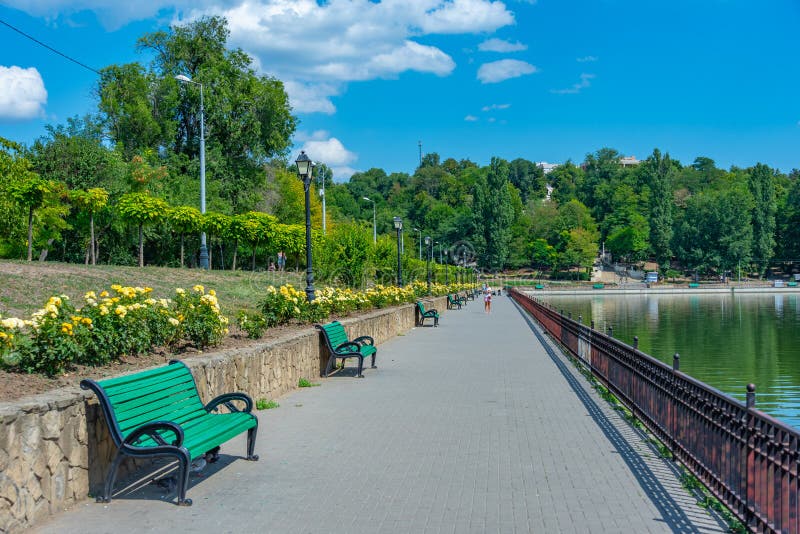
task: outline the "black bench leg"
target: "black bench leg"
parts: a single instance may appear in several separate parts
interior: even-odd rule
[[[117,452],[107,475],[102,497],[97,497],[96,502],[103,503],[110,503],[114,484],[119,465],[123,457],[122,452]]]
[[[439,318],[438,317],[434,317],[434,327],[438,327]]]
[[[374,369],[378,367],[375,365],[376,355],[378,353],[373,353],[371,357],[371,369],[372,367]]]
[[[360,378],[364,378],[363,373],[362,375],[363,367],[363,361],[364,359],[362,355],[358,360],[358,372],[357,377]]]
[[[191,461],[188,451],[184,449],[176,454],[179,463],[178,474],[178,496],[177,505],[182,506],[192,506],[192,500],[186,498],[186,493],[188,488],[189,476],[189,469]]]
[[[254,450],[257,433],[257,426],[248,430],[247,441],[247,460],[254,461],[259,461],[259,455],[254,454]]]
[[[324,374],[324,378],[325,376],[327,378],[329,374],[332,370],[335,360],[335,356],[331,355],[327,362],[326,367]]]

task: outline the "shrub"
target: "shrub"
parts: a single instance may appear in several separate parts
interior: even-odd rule
[[[261,338],[268,326],[264,315],[256,312],[257,313],[248,312],[244,310],[239,310],[237,317],[237,323],[240,328],[247,333],[249,338],[254,339]]]

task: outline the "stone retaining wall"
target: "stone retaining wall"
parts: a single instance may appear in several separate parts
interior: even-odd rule
[[[99,491],[115,450],[98,405],[90,392],[81,391],[77,386],[57,390],[8,403],[0,403],[0,532],[18,532],[33,525],[37,520],[65,509]],[[244,391],[254,399],[274,399],[297,387],[299,378],[317,379],[328,360],[319,332],[310,327],[300,333],[238,349],[227,350],[186,359],[185,363],[192,369],[201,396],[205,401],[225,392]],[[378,311],[342,321],[350,336],[369,335],[379,344],[412,328],[415,323],[415,306],[405,305]],[[437,308],[442,314],[446,309],[446,300],[440,296],[425,305]],[[132,462],[120,469],[119,488],[125,474],[137,467]]]

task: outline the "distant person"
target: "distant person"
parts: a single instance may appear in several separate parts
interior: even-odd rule
[[[487,285],[487,287],[484,293],[484,301],[485,313],[489,314],[491,312],[492,290]]]
[[[284,252],[279,250],[278,255],[278,270],[280,271],[285,271],[286,256]]]
[[[271,271],[275,271],[276,269],[275,263],[271,261],[270,262],[268,270]]]

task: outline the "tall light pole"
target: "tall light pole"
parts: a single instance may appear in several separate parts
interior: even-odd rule
[[[311,232],[310,201],[309,193],[312,177],[312,161],[302,150],[296,161],[297,170],[299,178],[303,181],[305,198],[306,237],[306,254],[307,264],[306,281],[307,285],[305,290],[308,302],[315,300],[315,289],[313,285],[312,253]]]
[[[427,289],[429,296],[431,293],[431,269],[430,264],[432,252],[432,241],[430,236],[425,236],[426,252],[427,276]]]
[[[365,196],[364,195],[363,199],[367,201],[372,203],[373,211],[373,241],[374,245],[377,241],[376,226],[376,206],[375,201],[374,201],[369,198]]]
[[[205,214],[206,210],[205,191],[205,146],[204,123],[204,107],[203,84],[195,81],[184,75],[180,74],[175,76],[176,81],[200,86],[200,208],[201,214]],[[209,258],[206,240],[206,233],[201,231],[200,255],[199,259],[200,267],[204,269],[209,269]]]
[[[422,234],[420,229],[418,228],[413,228],[413,231],[417,232],[419,235],[419,260],[421,260],[422,256]]]
[[[326,235],[326,208],[325,185],[325,177],[324,172],[318,172],[318,177],[321,178],[321,187],[319,193],[321,198],[322,208],[322,231],[323,235]],[[315,168],[317,164],[315,162],[314,166]]]
[[[401,261],[402,245],[402,239],[401,235],[403,227],[403,223],[402,218],[398,217],[393,217],[393,223],[397,233],[397,283],[398,287],[403,287],[402,276],[402,265]]]

